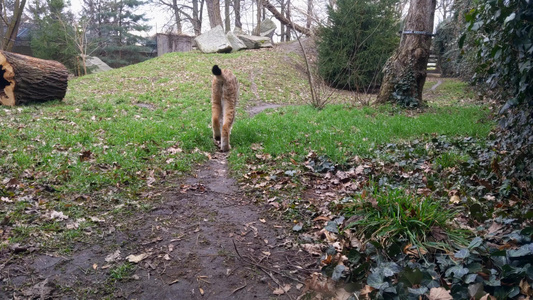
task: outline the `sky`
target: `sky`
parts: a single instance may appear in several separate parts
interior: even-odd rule
[[[173,16],[170,10],[153,5],[145,5],[141,10],[145,12],[148,19],[147,24],[151,26],[151,30],[145,36],[151,36],[157,33],[167,33],[168,25],[172,23]],[[242,17],[243,29],[246,31],[251,32],[255,24],[255,13],[250,6],[252,1],[244,1],[242,9]],[[305,25],[305,21],[302,13],[298,13],[298,10],[305,12],[307,0],[291,0],[294,6],[293,11],[294,16],[292,20],[301,25]],[[318,14],[320,19],[325,20],[326,16],[326,0],[313,0],[316,2],[315,7],[315,14]],[[83,0],[71,0],[72,10],[77,16],[81,10]],[[209,22],[206,11],[204,11],[204,18],[202,32],[209,30]],[[435,26],[442,21],[442,13],[437,11],[435,15]],[[189,23],[184,24],[184,30],[186,34],[193,34],[192,28]],[[279,33],[280,24],[279,21],[272,17],[272,20],[278,25],[278,29],[277,33]],[[223,11],[223,6],[224,0],[221,0],[221,8]],[[279,40],[279,37],[274,36],[275,41]],[[271,16],[270,12],[267,11],[267,16]]]

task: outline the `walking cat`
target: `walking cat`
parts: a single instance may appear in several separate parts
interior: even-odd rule
[[[224,152],[231,150],[230,141],[230,136],[235,116],[235,111],[238,97],[239,87],[238,82],[234,74],[229,70],[226,69],[222,70],[217,65],[212,66],[212,72],[214,76],[212,83],[212,121],[213,137],[216,141],[220,141],[220,150]]]

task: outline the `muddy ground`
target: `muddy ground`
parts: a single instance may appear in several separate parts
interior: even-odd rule
[[[316,259],[296,249],[291,238],[291,233],[286,222],[273,219],[265,208],[240,192],[234,180],[228,174],[226,155],[218,152],[213,158],[199,168],[194,176],[175,182],[175,188],[163,194],[161,203],[148,212],[138,214],[125,221],[120,228],[130,228],[125,230],[108,229],[101,241],[94,244],[79,244],[70,255],[65,256],[37,251],[30,255],[14,256],[0,267],[0,299],[100,299],[104,297],[116,299],[294,299],[302,293],[303,282],[310,272],[316,271]],[[121,268],[130,270],[122,278],[118,278]],[[281,287],[290,288],[287,292],[280,295]]]
[[[227,154],[217,152],[208,162],[201,166],[190,177],[179,179],[168,185],[172,188],[163,190],[160,201],[148,211],[135,214],[118,224],[111,225],[101,224],[104,232],[90,243],[75,244],[73,251],[67,255],[28,248],[13,248],[0,256],[0,299],[242,299],[295,299],[302,294],[305,280],[311,272],[317,271],[317,258],[298,250],[291,235],[290,224],[269,215],[268,209],[240,191],[234,179],[228,175]],[[278,107],[270,104],[259,104],[248,109],[248,113],[252,116],[266,109]]]

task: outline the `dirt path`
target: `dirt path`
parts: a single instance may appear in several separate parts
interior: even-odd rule
[[[198,169],[195,175],[175,183],[175,188],[163,194],[163,201],[149,212],[135,215],[116,228],[107,228],[99,242],[78,245],[69,256],[37,252],[22,258],[15,258],[0,266],[0,299],[100,299],[107,296],[116,299],[270,299],[277,296],[272,293],[281,286],[291,287],[289,291],[279,298],[294,299],[302,292],[297,289],[305,279],[314,263],[314,259],[294,249],[286,223],[272,219],[264,208],[240,192],[234,180],[228,176],[226,155],[218,152],[212,159]],[[139,262],[127,262],[128,258]]]

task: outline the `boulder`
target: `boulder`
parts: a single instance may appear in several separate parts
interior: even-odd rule
[[[86,56],[85,59],[85,63],[89,73],[95,73],[107,71],[111,70],[113,69],[100,59],[100,58],[92,56]]]
[[[237,35],[238,38],[245,44],[248,49],[271,48],[272,44],[270,38],[266,37],[255,36],[245,35]]]
[[[259,26],[259,32],[260,36],[272,38],[277,28],[276,24],[270,19],[266,19],[262,21]]]
[[[235,27],[233,31],[234,34],[237,35],[247,35],[247,33],[241,28],[239,28]]]
[[[226,37],[230,43],[232,47],[232,52],[236,52],[243,49],[246,49],[247,47],[244,43],[244,42],[239,39],[234,33],[230,31],[231,32],[226,33]]]
[[[207,32],[206,32],[195,38],[196,45],[202,52],[207,53],[227,53],[232,51],[232,47],[230,42],[228,40],[222,26],[219,25]]]

